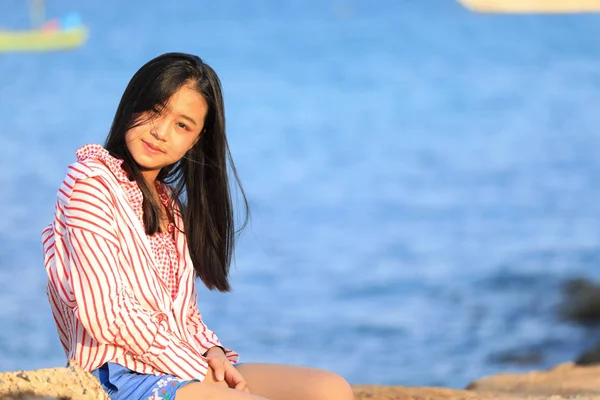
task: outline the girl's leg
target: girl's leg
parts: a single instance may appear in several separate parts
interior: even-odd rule
[[[218,384],[203,382],[194,382],[188,384],[176,391],[176,400],[268,400],[261,397],[238,390],[228,388]]]
[[[354,396],[350,385],[340,376],[331,372],[310,368],[274,364],[252,363],[243,363],[236,367],[245,379],[252,394],[265,397],[271,400],[353,400]]]

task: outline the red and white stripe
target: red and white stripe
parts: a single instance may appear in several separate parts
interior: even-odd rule
[[[47,293],[61,343],[68,358],[76,361],[84,370],[92,371],[110,360],[138,372],[157,375],[170,374],[182,379],[204,379],[208,364],[202,355],[211,347],[222,346],[217,337],[203,322],[196,303],[195,276],[184,235],[175,229],[175,238],[179,257],[178,292],[174,299],[161,276],[142,224],[136,216],[119,186],[119,182],[103,162],[96,159],[86,159],[69,166],[67,175],[59,190],[53,222],[42,233],[45,264],[48,275]],[[238,354],[226,348],[226,355],[231,362],[237,362]],[[180,218],[175,224],[182,226]]]

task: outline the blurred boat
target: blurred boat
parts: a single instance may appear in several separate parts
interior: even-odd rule
[[[24,30],[0,31],[0,52],[20,52],[47,51],[66,50],[78,48],[84,44],[88,34],[86,26],[79,27],[65,30],[58,30],[52,31],[40,29]]]
[[[0,53],[7,52],[32,52],[66,50],[74,49],[81,46],[86,42],[88,35],[88,29],[82,22],[80,16],[76,13],[71,13],[59,19],[46,20],[44,0],[30,0],[30,5],[31,29],[13,30],[0,30]]]
[[[464,7],[474,12],[491,13],[589,13],[600,12],[600,0],[458,0]]]

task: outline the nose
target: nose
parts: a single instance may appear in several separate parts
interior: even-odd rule
[[[164,123],[164,119],[157,119],[152,121],[152,123],[150,133],[156,140],[164,140],[164,138],[166,134],[166,124]]]

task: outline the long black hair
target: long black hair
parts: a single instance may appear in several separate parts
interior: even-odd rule
[[[143,194],[143,212],[146,234],[150,235],[159,231],[162,214],[162,209],[155,200],[137,164],[128,150],[125,139],[127,131],[144,122],[141,117],[165,106],[172,95],[184,85],[191,85],[207,102],[208,108],[201,137],[183,159],[162,169],[156,179],[171,186],[174,203],[181,212],[190,255],[197,274],[208,288],[225,292],[231,289],[228,277],[237,233],[246,226],[249,216],[248,203],[235,168],[226,138],[223,97],[220,80],[214,70],[197,56],[183,53],[167,53],[154,58],[137,71],[125,89],[104,146],[113,156],[122,159],[131,179],[136,181]],[[240,190],[244,208],[244,218],[240,228],[236,231],[228,175],[228,164]]]

